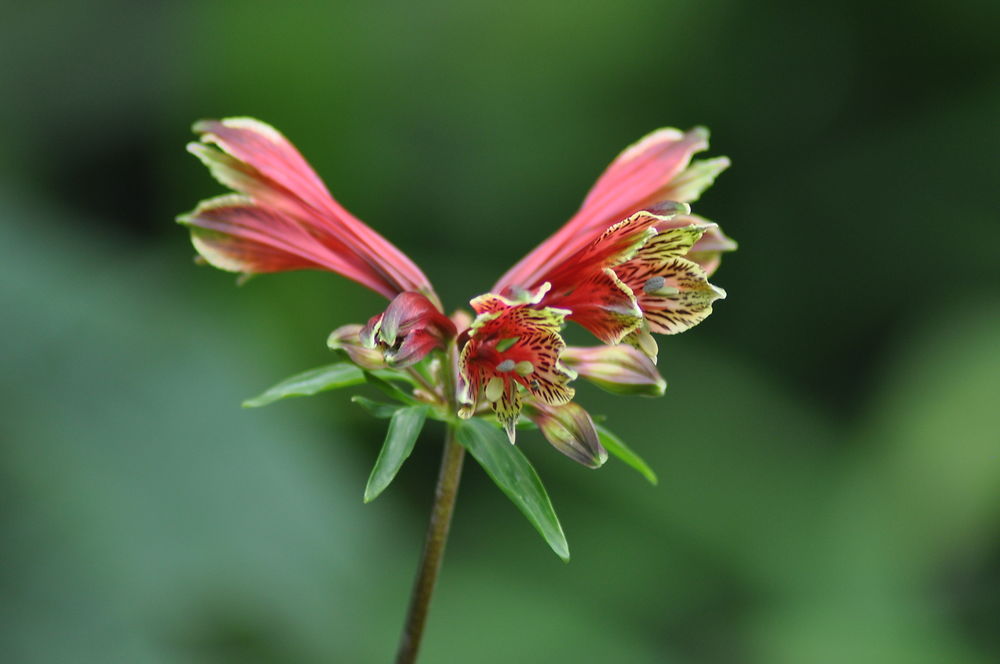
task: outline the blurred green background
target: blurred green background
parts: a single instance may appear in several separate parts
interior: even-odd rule
[[[671,386],[664,400],[617,399],[582,385],[580,399],[652,463],[662,479],[655,489],[615,459],[595,473],[571,463],[532,433],[519,441],[549,489],[570,541],[573,561],[562,564],[473,462],[467,464],[451,541],[425,641],[424,662],[844,663],[983,663],[1000,661],[1000,277],[997,179],[1000,174],[1000,4],[984,1],[822,4],[725,0],[476,3],[373,1],[364,3],[94,2],[6,3],[0,11],[0,305],[3,317],[0,431],[0,661],[14,663],[389,662],[395,649],[432,495],[441,431],[430,425],[395,484],[371,506],[360,502],[365,480],[382,440],[384,422],[368,420],[340,392],[244,412],[239,401],[287,375],[329,361],[324,338],[334,326],[365,320],[383,305],[377,297],[326,273],[265,276],[236,289],[232,276],[192,265],[192,247],[172,217],[221,189],[183,148],[194,119],[247,113],[276,125],[296,143],[343,203],[417,259],[451,307],[462,305],[571,215],[602,168],[622,147],[658,126],[711,126],[714,155],[729,155],[735,164],[696,206],[742,244],[713,279],[730,293],[703,326],[661,344],[661,367]]]

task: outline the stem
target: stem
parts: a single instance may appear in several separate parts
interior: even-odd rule
[[[433,396],[438,396],[437,392],[420,373],[420,372],[411,367],[407,371],[412,378],[429,394]]]
[[[396,664],[413,664],[416,660],[436,580],[441,564],[458,490],[465,449],[455,441],[454,427],[448,424],[432,512],[420,565],[411,596],[409,608],[396,659]]]

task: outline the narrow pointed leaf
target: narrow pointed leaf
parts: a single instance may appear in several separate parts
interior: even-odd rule
[[[351,396],[351,401],[359,405],[375,418],[382,419],[389,419],[399,410],[404,407],[397,404],[391,404],[373,400],[360,395]]]
[[[521,511],[543,537],[555,553],[565,561],[569,560],[568,543],[550,500],[534,468],[517,447],[508,442],[507,437],[502,431],[491,424],[479,419],[461,420],[457,426],[457,439],[472,455],[498,486]]]
[[[364,372],[356,366],[346,363],[336,363],[309,370],[286,379],[257,396],[246,400],[241,404],[245,408],[254,408],[264,406],[284,398],[302,396],[310,396],[323,391],[362,384],[365,380]]]
[[[607,451],[640,473],[653,485],[658,484],[658,479],[655,473],[644,460],[640,457],[619,438],[612,432],[600,425],[595,425],[597,430],[600,442]]]
[[[388,396],[401,402],[406,404],[415,406],[421,404],[421,402],[375,373],[368,371],[363,371],[364,381],[381,391]]]
[[[411,453],[417,438],[426,420],[428,406],[401,407],[392,414],[386,438],[372,471],[365,489],[364,498],[365,503],[371,502],[391,483],[402,465]]]

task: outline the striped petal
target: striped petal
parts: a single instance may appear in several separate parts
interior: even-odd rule
[[[616,268],[619,278],[635,292],[638,303],[642,311],[650,332],[662,334],[678,334],[699,323],[711,314],[713,301],[725,298],[725,292],[709,283],[706,274],[696,263],[681,257],[671,257],[648,260],[642,257],[638,257]]]
[[[693,226],[701,226],[706,228],[702,236],[688,251],[685,257],[695,262],[710,276],[717,270],[721,262],[721,257],[723,253],[737,250],[737,243],[723,233],[721,229],[714,223],[702,217],[693,215],[678,215],[665,220],[656,225],[657,230],[661,232],[669,229]]]
[[[643,314],[632,291],[624,282],[620,280],[614,270],[606,267],[578,285],[569,295],[559,299],[555,303],[571,312],[568,318],[581,325],[603,342],[609,344],[616,344],[640,326],[643,321]]]
[[[468,339],[462,348],[459,360],[461,416],[472,417],[483,398],[488,401],[513,443],[515,426],[521,407],[519,389],[523,389],[537,401],[552,404],[565,403],[572,399],[574,391],[568,384],[576,375],[561,363],[559,357],[565,345],[559,333],[568,311],[551,307],[537,308],[527,304],[500,307],[506,299],[501,296],[489,294],[473,300],[473,306],[479,314],[468,331]]]
[[[560,297],[565,289],[572,288],[583,279],[605,268],[612,267],[628,260],[657,233],[656,226],[667,221],[670,217],[643,212],[639,212],[609,226],[594,240],[561,263],[552,266],[542,275],[546,283],[550,283],[553,293],[545,300],[550,302],[555,298]]]
[[[502,276],[492,290],[500,291],[513,285],[529,287],[543,280],[542,275],[552,265],[564,260],[583,247],[610,225],[640,210],[647,209],[669,200],[683,202],[693,201],[730,162],[724,158],[690,164],[692,155],[708,148],[708,130],[699,127],[686,132],[671,128],[660,129],[648,135],[622,152],[599,178],[572,219]]]

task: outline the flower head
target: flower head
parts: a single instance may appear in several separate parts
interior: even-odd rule
[[[521,388],[535,401],[553,405],[564,404],[572,399],[574,391],[568,384],[576,376],[559,361],[565,345],[559,333],[568,312],[561,309],[537,306],[548,288],[544,288],[517,301],[498,295],[487,294],[472,300],[471,304],[478,315],[469,330],[461,351],[459,362],[460,399],[462,406],[459,415],[467,418],[475,414],[480,403],[486,400],[513,442],[515,437],[515,425],[522,407]]]
[[[237,192],[208,200],[178,220],[190,228],[193,245],[205,261],[221,269],[247,274],[313,268],[339,273],[390,299],[388,307],[365,324],[346,325],[332,332],[327,343],[343,353],[377,385],[398,375],[415,387],[411,395],[385,384],[388,393],[410,403],[426,402],[439,419],[496,417],[512,443],[522,410],[557,449],[586,466],[597,467],[608,457],[591,418],[573,399],[572,381],[580,376],[616,393],[662,395],[666,385],[655,368],[658,347],[651,334],[677,334],[703,321],[726,293],[708,282],[722,255],[736,246],[713,222],[691,213],[690,206],[730,163],[726,158],[691,161],[693,155],[708,148],[708,131],[656,130],[622,152],[604,171],[570,221],[505,273],[490,292],[471,299],[474,318],[461,311],[447,318],[428,279],[408,257],[337,203],[291,143],[269,125],[245,117],[196,123],[201,140],[188,146],[220,182]],[[588,348],[568,348],[560,334],[568,320],[591,332],[602,345]]]

